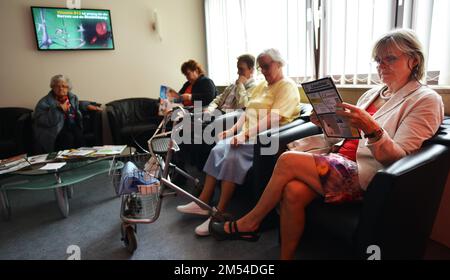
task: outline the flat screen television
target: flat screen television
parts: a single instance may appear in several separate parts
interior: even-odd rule
[[[114,50],[114,43],[110,12],[109,10],[91,9],[74,9],[47,7],[33,7],[31,9],[33,19],[36,41],[38,50]]]

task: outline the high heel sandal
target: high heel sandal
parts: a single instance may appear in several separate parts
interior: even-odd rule
[[[247,241],[252,242],[258,241],[260,235],[258,231],[244,232],[239,232],[236,221],[229,221],[229,233],[224,230],[225,222],[211,222],[209,226],[209,230],[211,234],[215,239],[219,241],[226,240],[243,240]]]

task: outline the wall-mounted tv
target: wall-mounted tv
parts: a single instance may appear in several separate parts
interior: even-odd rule
[[[37,45],[38,50],[110,50],[114,49],[114,45],[110,11],[97,9],[72,9],[48,7],[31,7],[32,14]]]

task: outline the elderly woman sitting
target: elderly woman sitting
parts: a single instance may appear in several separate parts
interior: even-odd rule
[[[35,142],[35,150],[39,153],[45,153],[83,146],[84,142],[82,132],[82,115],[80,111],[78,97],[71,92],[72,86],[69,78],[63,75],[56,75],[51,78],[50,85],[51,91],[44,97],[40,99],[35,108],[33,127]],[[98,110],[88,103],[82,103],[86,110],[91,109]]]
[[[263,218],[280,202],[281,254],[281,259],[292,259],[303,232],[305,221],[305,209],[315,198],[322,197],[326,203],[340,203],[351,200],[360,200],[364,191],[375,174],[380,169],[419,149],[424,141],[434,135],[443,119],[443,105],[441,97],[433,90],[419,82],[423,78],[425,65],[423,50],[416,36],[412,31],[403,29],[390,32],[377,41],[373,49],[372,54],[377,66],[378,73],[384,85],[371,89],[360,97],[356,106],[345,103],[340,104],[341,110],[336,113],[349,119],[352,127],[360,130],[366,140],[342,139],[329,139],[322,135],[306,138],[300,141],[319,140],[325,146],[332,148],[329,154],[316,154],[292,151],[283,153],[278,160],[270,180],[256,206],[247,214],[237,221],[211,224],[211,232],[219,239],[240,239],[256,241],[258,237],[257,230]],[[320,125],[316,117],[311,117],[314,124]]]
[[[185,76],[187,80],[184,84],[182,88],[180,89],[179,94],[181,97],[182,104],[185,106],[193,106],[195,101],[200,101],[202,104],[202,106],[206,106],[211,103],[217,94],[217,90],[213,81],[205,75],[205,72],[202,67],[197,61],[193,60],[188,60],[182,64],[181,71]]]
[[[222,139],[211,151],[203,171],[207,174],[202,192],[199,199],[208,204],[212,197],[217,179],[221,181],[221,193],[217,209],[224,212],[237,184],[242,184],[253,161],[253,147],[251,143],[259,132],[268,129],[272,126],[278,124],[282,125],[292,121],[299,115],[300,107],[300,98],[297,86],[292,80],[283,76],[282,68],[285,63],[278,51],[274,49],[267,49],[257,57],[257,62],[262,73],[265,77],[265,81],[256,86],[252,92],[245,112],[234,126],[230,129],[221,133],[218,139]],[[203,215],[208,215],[208,211],[203,210],[196,203],[192,202],[188,204],[177,207],[178,212]],[[195,229],[195,233],[202,236],[209,235],[208,229],[210,218]]]

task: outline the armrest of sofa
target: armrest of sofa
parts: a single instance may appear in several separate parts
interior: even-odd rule
[[[450,116],[446,116],[443,121],[438,130],[434,136],[428,140],[424,142],[424,145],[435,144],[441,144],[450,147]]]
[[[119,129],[115,129],[113,128],[118,128],[122,126],[122,125],[119,121],[113,106],[108,106],[108,104],[107,103],[106,110],[107,116],[110,129],[113,140],[113,143],[116,144],[122,143],[121,138],[120,130]]]
[[[103,111],[82,111],[83,119],[83,133],[85,140],[85,144],[88,146],[96,146],[103,145],[103,125],[102,121]]]
[[[399,160],[388,167],[378,171],[368,187],[364,197],[364,201],[355,239],[359,254],[364,255],[368,245],[378,245],[381,250],[381,259],[387,259],[422,258],[428,238],[431,232],[434,220],[439,206],[440,200],[448,173],[450,161],[450,152],[447,147],[437,144],[432,144],[421,149],[416,153],[407,156]]]
[[[257,202],[271,176],[273,169],[278,158],[287,148],[287,144],[297,139],[300,139],[309,136],[321,133],[321,129],[308,121],[306,124],[304,120],[299,119],[281,127],[277,132],[267,131],[263,132],[258,135],[258,140],[254,147],[254,156],[252,170],[252,174],[257,174],[257,176],[252,176],[251,188],[252,190],[252,196]]]
[[[28,153],[31,152],[31,140],[32,136],[31,127],[32,127],[31,122],[31,113],[32,111],[21,114],[20,116],[17,120],[15,124],[14,131],[14,139],[16,139],[17,143],[17,152],[24,152]]]
[[[243,110],[237,110],[232,112],[221,115],[215,118],[209,125],[213,125],[216,134],[223,131],[230,129],[239,119],[244,112]]]

